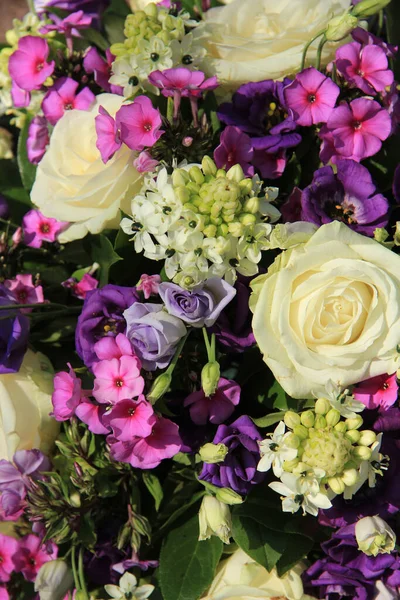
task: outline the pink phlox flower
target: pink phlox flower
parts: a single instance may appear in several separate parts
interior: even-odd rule
[[[49,47],[46,40],[35,36],[26,36],[19,39],[18,48],[11,56],[9,60],[9,72],[12,79],[22,90],[29,91],[40,88],[47,78],[51,76],[54,70],[55,64],[54,60],[49,63],[47,61],[49,53]]]
[[[139,282],[136,287],[137,290],[142,291],[146,300],[150,298],[151,295],[158,295],[158,287],[161,282],[161,278],[159,274],[152,275],[142,274],[140,278]]]
[[[352,42],[337,49],[336,54],[336,66],[338,71],[349,83],[363,91],[365,94],[374,95],[378,92],[384,91],[386,87],[392,85],[394,78],[394,74],[388,67],[388,60],[384,50],[378,46],[374,45],[367,45],[363,47],[359,42]]]
[[[54,378],[54,390],[52,396],[53,411],[52,416],[58,421],[65,421],[70,419],[75,413],[77,407],[80,403],[87,393],[82,390],[82,383],[80,378],[76,376],[76,375],[70,364],[68,362],[69,372],[58,372]]]
[[[53,543],[49,543],[44,546],[40,537],[30,534],[19,540],[17,549],[13,556],[13,560],[16,572],[21,572],[27,581],[34,581],[42,565],[57,558],[58,550],[57,546]]]
[[[364,46],[369,45],[373,45],[378,46],[384,50],[385,54],[388,58],[395,58],[398,51],[398,47],[387,43],[382,39],[376,36],[370,32],[361,27],[358,27],[353,30],[351,34],[354,40],[355,41],[360,43]]]
[[[32,119],[28,129],[28,136],[26,144],[28,159],[32,164],[38,164],[44,155],[47,147],[50,141],[47,119],[41,116],[37,116]]]
[[[313,67],[309,67],[297,75],[293,82],[288,85],[284,90],[284,94],[287,106],[293,113],[293,117],[297,124],[304,126],[310,126],[314,124],[323,123],[327,121],[335,105],[340,92],[339,88],[330,78],[325,76],[319,71]]]
[[[103,435],[109,433],[110,429],[104,424],[103,419],[107,410],[107,406],[97,404],[86,399],[77,406],[75,413],[78,418],[87,425],[89,430],[93,433]]]
[[[15,279],[5,280],[4,285],[10,291],[12,296],[14,297],[18,304],[26,304],[43,303],[44,301],[43,287],[39,285],[35,285],[31,274],[17,274]],[[21,312],[28,313],[33,309],[26,308],[28,309],[21,309]]]
[[[23,232],[22,227],[18,227],[12,236],[13,249],[14,249],[22,242],[23,236]]]
[[[227,126],[220,136],[220,145],[214,150],[214,159],[218,168],[224,168],[227,170],[235,164],[239,164],[242,168],[246,177],[252,177],[254,174],[254,167],[250,164],[254,156],[254,152],[250,137],[235,126]]]
[[[363,403],[367,409],[375,409],[379,408],[380,412],[384,412],[390,408],[396,401],[398,397],[398,386],[396,374],[391,375],[383,374],[360,383],[354,388],[353,393],[355,399]]]
[[[1,586],[0,587],[0,600],[10,600],[10,597],[6,588],[7,587]]]
[[[135,437],[143,438],[148,437],[151,433],[156,420],[153,409],[150,403],[146,401],[144,396],[140,396],[137,401],[129,400],[121,400],[104,418],[104,423],[112,428],[113,434],[116,439],[123,442],[127,442],[131,440]]]
[[[92,17],[86,14],[81,10],[72,13],[63,19],[54,14],[50,15],[53,23],[44,25],[39,31],[42,34],[46,34],[52,31],[55,31],[66,36],[80,37],[78,29],[86,29],[90,27],[92,22]]]
[[[80,86],[78,82],[69,77],[62,77],[50,88],[43,100],[42,105],[42,109],[45,117],[52,125],[56,124],[66,111],[75,109],[88,111],[96,97],[91,90],[85,86],[78,94],[76,89]]]
[[[25,214],[22,221],[22,225],[24,236],[24,243],[28,246],[36,248],[41,247],[43,242],[55,242],[59,233],[68,225],[68,223],[59,221],[53,218],[45,217],[39,210],[33,209]]]
[[[145,96],[137,96],[132,104],[122,106],[116,114],[116,119],[117,127],[120,132],[120,138],[131,150],[142,151],[146,147],[152,147],[164,132],[160,129],[162,124],[162,120],[159,110],[154,108],[150,99]]]
[[[61,283],[62,286],[71,290],[72,294],[77,298],[83,300],[85,299],[87,293],[92,290],[97,288],[99,284],[98,280],[97,280],[88,273],[85,273],[80,281],[72,277],[68,279]]]
[[[24,108],[29,106],[31,99],[31,93],[22,89],[13,81],[12,82],[11,93],[11,97],[14,107],[19,108]]]
[[[115,404],[122,400],[138,397],[143,391],[144,387],[144,381],[140,374],[140,369],[141,365],[139,359],[135,356],[122,356],[120,359],[114,358],[110,360],[102,360],[93,364],[92,368],[95,378],[93,393],[94,398],[100,403]]]
[[[205,74],[201,71],[192,71],[184,67],[178,67],[161,71],[157,70],[151,73],[148,78],[151,84],[160,89],[163,96],[173,96],[175,92],[179,92],[181,96],[195,96],[199,97],[204,91],[214,90],[218,86],[218,82],[215,76],[205,80]]]
[[[115,119],[109,114],[107,110],[100,106],[99,109],[99,115],[95,117],[95,125],[97,137],[96,146],[100,153],[104,163],[108,162],[120,148],[122,144],[121,139],[120,131]]]
[[[333,109],[325,128],[321,132],[322,138],[328,137],[328,146],[324,150],[324,160],[328,158],[327,148],[334,149],[335,155],[330,157],[334,163],[338,155],[358,162],[363,159],[376,154],[382,146],[382,141],[388,138],[391,132],[392,126],[391,118],[387,111],[383,109],[379,103],[369,98],[357,98],[348,104],[344,103]]]
[[[115,57],[108,48],[106,51],[106,58],[104,59],[99,53],[95,47],[90,47],[86,53],[83,62],[84,69],[89,74],[94,74],[94,78],[96,83],[107,92],[110,92],[115,94],[122,95],[123,91],[123,87],[110,84],[109,81],[111,74],[111,67]]]
[[[128,338],[124,334],[120,333],[113,337],[104,337],[94,344],[94,350],[99,360],[110,360],[114,358],[119,359],[124,356],[135,356],[133,348]],[[141,368],[140,360],[136,356],[138,363],[138,368]]]
[[[135,468],[146,469],[151,469],[156,467],[165,459],[171,458],[179,452],[182,444],[178,426],[170,420],[163,417],[158,417],[150,435],[145,438],[136,437],[127,442],[118,441],[113,436],[109,436],[108,441],[110,445],[110,451],[112,456],[116,461],[128,463]]]
[[[197,425],[204,425],[208,422],[215,424],[220,424],[227,420],[233,412],[235,407],[239,403],[241,390],[239,385],[234,381],[220,378],[215,392],[211,397],[206,397],[202,389],[191,394],[185,399],[184,406],[189,407],[190,417],[193,422]]]
[[[139,173],[144,173],[151,172],[159,165],[159,161],[152,158],[150,154],[146,151],[142,151],[138,156],[133,162],[134,166]]]
[[[0,582],[4,583],[9,581],[11,576],[15,569],[15,565],[13,559],[13,557],[18,550],[19,546],[19,542],[15,539],[11,537],[6,535],[0,534]]]

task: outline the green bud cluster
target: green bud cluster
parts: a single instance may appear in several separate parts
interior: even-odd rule
[[[357,415],[353,418],[343,419],[338,411],[330,406],[329,402],[322,398],[317,400],[314,410],[308,410],[300,414],[289,411],[285,414],[284,421],[288,428],[292,430],[293,444],[297,444],[298,454],[294,460],[284,462],[284,470],[288,472],[300,473],[318,468],[323,470],[326,474],[321,483],[328,485],[334,493],[339,494],[343,493],[346,486],[351,487],[356,483],[358,476],[358,468],[362,462],[371,458],[372,451],[370,446],[376,441],[376,434],[370,430],[359,431],[364,421],[361,416]]]
[[[252,179],[246,178],[240,165],[235,165],[227,171],[218,168],[212,159],[207,156],[203,158],[201,167],[193,166],[188,171],[183,169],[175,169],[172,175],[172,182],[177,197],[183,204],[183,209],[197,214],[200,220],[200,229],[206,237],[212,238],[220,236],[225,237],[229,235],[239,238],[244,234],[246,228],[256,224],[259,220],[257,216],[260,206],[259,199],[254,195]],[[197,221],[193,224],[197,228]]]

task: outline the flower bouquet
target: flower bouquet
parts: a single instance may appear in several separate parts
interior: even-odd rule
[[[13,22],[0,56],[0,600],[249,600],[253,598],[300,600],[384,600],[400,598],[400,549],[395,540],[400,528],[400,408],[398,402],[400,367],[400,94],[396,39],[400,17],[398,2],[387,0],[162,0],[32,0],[25,18]]]

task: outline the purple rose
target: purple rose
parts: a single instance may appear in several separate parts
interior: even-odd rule
[[[29,319],[17,309],[13,310],[1,310],[0,315],[1,319],[0,324],[0,374],[14,373],[19,371],[21,365],[27,348],[30,326]],[[15,304],[15,300],[8,295],[8,291],[2,286],[0,286],[0,306],[5,306]]]
[[[234,299],[224,311],[222,311],[217,321],[210,331],[215,333],[219,343],[226,347],[226,349],[235,352],[242,352],[247,348],[255,344],[255,339],[252,330],[251,322],[252,316],[249,309],[249,303],[250,293],[249,284],[252,278],[246,277],[239,275],[235,283],[236,295]]]
[[[372,236],[376,228],[385,227],[388,222],[389,203],[383,195],[377,193],[368,169],[353,160],[342,159],[337,161],[337,175],[330,166],[322,167],[315,172],[313,181],[302,193],[292,194],[288,201],[282,206],[282,213],[286,221],[291,222],[297,220],[308,221],[319,226],[334,220],[342,221],[352,229],[362,234]]]
[[[251,419],[244,415],[230,425],[220,425],[213,440],[214,444],[224,443],[227,447],[228,452],[223,462],[216,464],[204,464],[199,478],[218,487],[227,487],[244,496],[249,493],[253,485],[260,483],[264,478],[264,473],[258,472],[257,467],[260,457],[258,442],[262,437]]]
[[[169,314],[164,310],[162,305],[136,302],[122,314],[126,320],[127,326],[126,334],[141,361],[144,368],[151,371],[166,367],[169,363],[174,353],[177,344],[186,334],[186,328],[182,321],[176,317]]]
[[[78,319],[75,340],[77,353],[88,368],[98,360],[93,348],[94,344],[104,336],[115,337],[119,333],[125,333],[126,329],[126,322],[123,316],[125,310],[139,299],[135,288],[125,287],[108,284],[102,288],[89,291],[86,295],[82,311]]]
[[[212,278],[196,286],[191,290],[186,290],[172,283],[161,283],[158,287],[158,292],[169,314],[179,318],[186,323],[194,327],[199,328],[204,326],[209,327],[214,324],[223,309],[226,307],[236,294],[236,290],[229,284],[225,281],[219,278]]]
[[[320,545],[327,556],[315,562],[303,575],[303,582],[307,593],[328,600],[335,600],[339,598],[348,598],[360,600],[373,600],[376,596],[375,582],[382,581],[385,586],[395,592],[399,590],[400,580],[400,559],[397,553],[385,554],[379,554],[375,557],[366,555],[358,549],[358,545],[355,536],[355,524],[342,528],[335,532],[328,541]]]

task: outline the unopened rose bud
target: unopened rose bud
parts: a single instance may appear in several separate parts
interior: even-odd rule
[[[199,542],[208,539],[214,535],[220,538],[225,544],[229,544],[232,523],[231,519],[230,510],[228,506],[211,495],[208,495],[203,498],[199,513]]]
[[[329,21],[327,29],[325,32],[325,36],[327,40],[332,42],[341,40],[351,33],[352,30],[357,26],[358,22],[358,18],[347,12],[342,15],[334,17]]]
[[[63,600],[66,595],[73,585],[73,576],[66,562],[62,560],[53,560],[42,565],[37,575],[35,582],[35,591],[39,593],[40,600]]]
[[[220,501],[226,504],[230,505],[234,505],[243,503],[243,499],[240,495],[229,488],[218,488],[216,491],[216,498]]]
[[[291,428],[289,429],[294,429],[295,426],[300,425],[301,422],[300,415],[290,410],[285,413],[284,417],[284,421],[287,427]]]
[[[149,394],[147,395],[147,399],[153,404],[165,394],[168,390],[170,386],[172,377],[170,373],[166,372],[158,376],[154,382],[151,389]]]
[[[391,0],[363,0],[353,7],[351,11],[351,14],[361,19],[363,19],[374,15],[384,8],[389,4]]]
[[[201,381],[204,394],[208,397],[213,395],[217,387],[220,377],[220,366],[218,362],[214,361],[206,364],[203,368],[201,374]]]
[[[331,407],[331,406],[328,400],[324,398],[318,398],[315,404],[315,408],[314,409],[316,414],[323,415],[327,414]]]
[[[202,461],[208,464],[216,464],[224,461],[226,456],[228,452],[228,448],[223,443],[215,444],[211,443],[207,443],[201,447],[199,451],[199,454]]]
[[[376,556],[379,554],[389,554],[394,550],[396,542],[396,536],[394,532],[388,524],[383,519],[378,516],[361,518],[355,525],[355,534],[359,549],[368,556]]]

